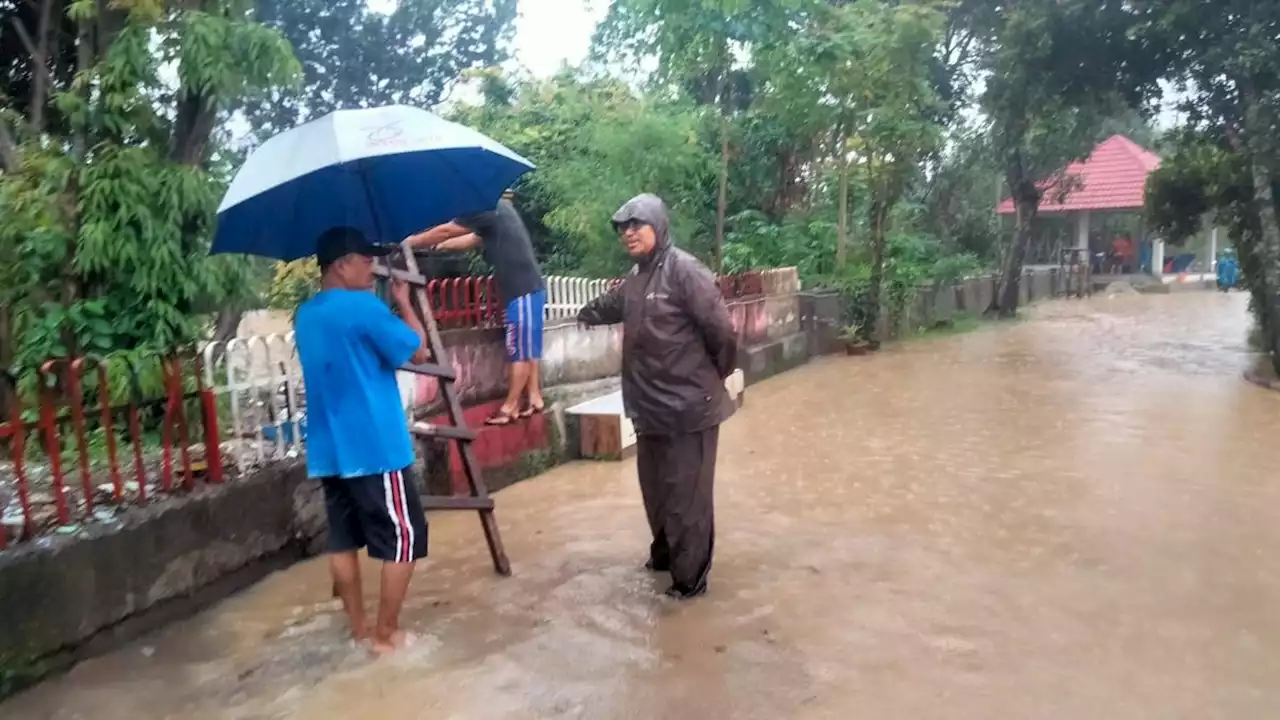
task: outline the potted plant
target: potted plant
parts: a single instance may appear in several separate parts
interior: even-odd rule
[[[874,349],[871,342],[866,339],[862,333],[862,325],[855,323],[845,327],[839,337],[844,344],[847,356],[857,356],[864,355]]]

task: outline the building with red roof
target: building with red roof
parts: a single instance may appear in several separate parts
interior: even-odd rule
[[[1057,262],[1053,258],[1066,249],[1086,250],[1096,265],[1095,272],[1113,272],[1126,273],[1155,269],[1158,276],[1165,268],[1163,243],[1158,239],[1144,237],[1140,214],[1145,205],[1145,191],[1148,176],[1160,166],[1160,158],[1123,135],[1115,135],[1097,145],[1087,159],[1072,163],[1065,170],[1065,193],[1047,186],[1039,208],[1037,221],[1059,228],[1059,233],[1038,233],[1032,255],[1041,262]],[[1011,198],[1007,198],[996,207],[998,215],[1011,216],[1017,212]],[[1074,242],[1062,235],[1064,221],[1074,225]],[[1183,264],[1189,264],[1194,257],[1183,256]]]
[[[1148,175],[1160,166],[1160,158],[1122,135],[1115,135],[1098,145],[1086,160],[1070,164],[1064,174],[1073,179],[1066,197],[1059,197],[1050,189],[1040,204],[1039,213],[1066,213],[1141,210],[1145,204],[1145,188]],[[1013,215],[1016,211],[1010,197],[999,205],[997,212],[1002,215]]]

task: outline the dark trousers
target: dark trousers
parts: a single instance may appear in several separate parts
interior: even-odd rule
[[[655,569],[670,569],[675,588],[695,592],[704,588],[711,567],[714,545],[714,481],[719,426],[699,432],[675,435],[640,435],[637,439],[637,462],[640,487],[653,538],[650,560]]]

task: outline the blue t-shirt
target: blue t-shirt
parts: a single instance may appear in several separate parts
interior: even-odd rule
[[[295,321],[296,342],[306,388],[307,410],[307,473],[312,478],[338,477],[349,478],[401,470],[413,464],[414,454],[395,374],[398,367],[408,362],[421,345],[420,337],[372,293],[328,288],[299,307]]]

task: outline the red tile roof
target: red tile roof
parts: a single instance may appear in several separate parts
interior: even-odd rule
[[[1144,207],[1146,177],[1160,165],[1160,158],[1122,135],[1115,135],[1097,146],[1087,160],[1070,164],[1066,172],[1079,178],[1080,182],[1061,203],[1053,191],[1047,193],[1038,210],[1042,213],[1056,213],[1092,210],[1135,210]],[[1006,199],[998,206],[997,213],[1011,216],[1015,211],[1012,199]]]

